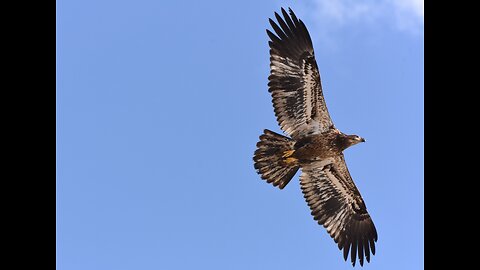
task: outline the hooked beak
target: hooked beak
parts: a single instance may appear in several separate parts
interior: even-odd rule
[[[364,138],[360,138],[360,142],[365,142],[366,140]]]

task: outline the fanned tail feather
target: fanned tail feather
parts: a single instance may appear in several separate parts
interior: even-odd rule
[[[288,184],[299,168],[298,164],[294,158],[289,156],[293,153],[295,141],[289,138],[266,129],[260,137],[260,140],[257,144],[257,149],[254,154],[254,166],[258,174],[260,174],[261,178],[274,185],[282,189]]]

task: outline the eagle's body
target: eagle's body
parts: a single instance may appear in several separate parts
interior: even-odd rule
[[[269,20],[277,36],[268,30],[270,50],[271,72],[268,83],[276,117],[281,128],[289,137],[267,130],[261,135],[254,156],[255,168],[264,180],[282,189],[288,184],[297,171],[301,168],[300,185],[305,198],[315,220],[326,228],[329,234],[343,251],[346,260],[350,251],[352,264],[355,265],[357,255],[362,266],[365,259],[370,262],[370,252],[374,255],[377,233],[363,200],[351,177],[344,159],[343,151],[349,147],[366,140],[356,135],[347,135],[335,128],[327,109],[322,90],[320,75],[314,54],[312,42],[303,21],[297,19],[293,11],[289,9],[290,17],[282,7],[283,19],[275,12],[279,26],[273,20]]]
[[[316,134],[309,136],[304,137],[295,142],[294,151],[291,157],[298,159],[302,163],[334,157],[341,155],[342,151],[351,145],[348,135],[343,134],[339,130],[332,128],[320,134]]]

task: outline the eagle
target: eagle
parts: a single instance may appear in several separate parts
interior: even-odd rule
[[[281,189],[287,185],[299,169],[301,169],[300,182],[301,190],[315,220],[323,226],[341,250],[346,261],[350,252],[351,263],[354,267],[357,259],[362,267],[365,260],[370,263],[370,254],[375,255],[375,243],[378,238],[376,229],[364,201],[349,172],[342,152],[349,147],[365,141],[362,137],[355,135],[347,135],[336,128],[331,119],[325,101],[319,72],[310,35],[304,23],[296,17],[293,11],[289,8],[289,14],[281,7],[283,18],[275,11],[275,17],[278,24],[269,18],[270,24],[276,34],[268,30],[270,54],[270,72],[268,85],[277,121],[287,137],[266,129],[259,138],[254,155],[254,167],[261,178]]]

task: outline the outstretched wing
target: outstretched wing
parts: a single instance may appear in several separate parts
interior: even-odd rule
[[[336,158],[313,162],[302,167],[302,172],[300,179],[302,191],[315,219],[319,224],[323,226],[338,245],[339,249],[343,249],[344,260],[347,260],[348,254],[350,249],[352,265],[355,265],[357,254],[361,265],[363,266],[364,256],[369,263],[370,259],[370,252],[375,255],[375,243],[378,237],[375,227],[367,211],[366,206],[347,169],[343,155],[342,154]]]
[[[270,38],[269,44],[270,48],[270,66],[271,70],[268,84],[277,120],[282,130],[296,140],[306,135],[322,133],[333,125],[324,100],[319,72],[315,57],[311,38],[303,22],[297,18],[290,8],[290,17],[283,8],[281,10],[285,20],[275,13],[279,26],[270,18],[270,23],[277,36],[267,29],[267,33]]]

